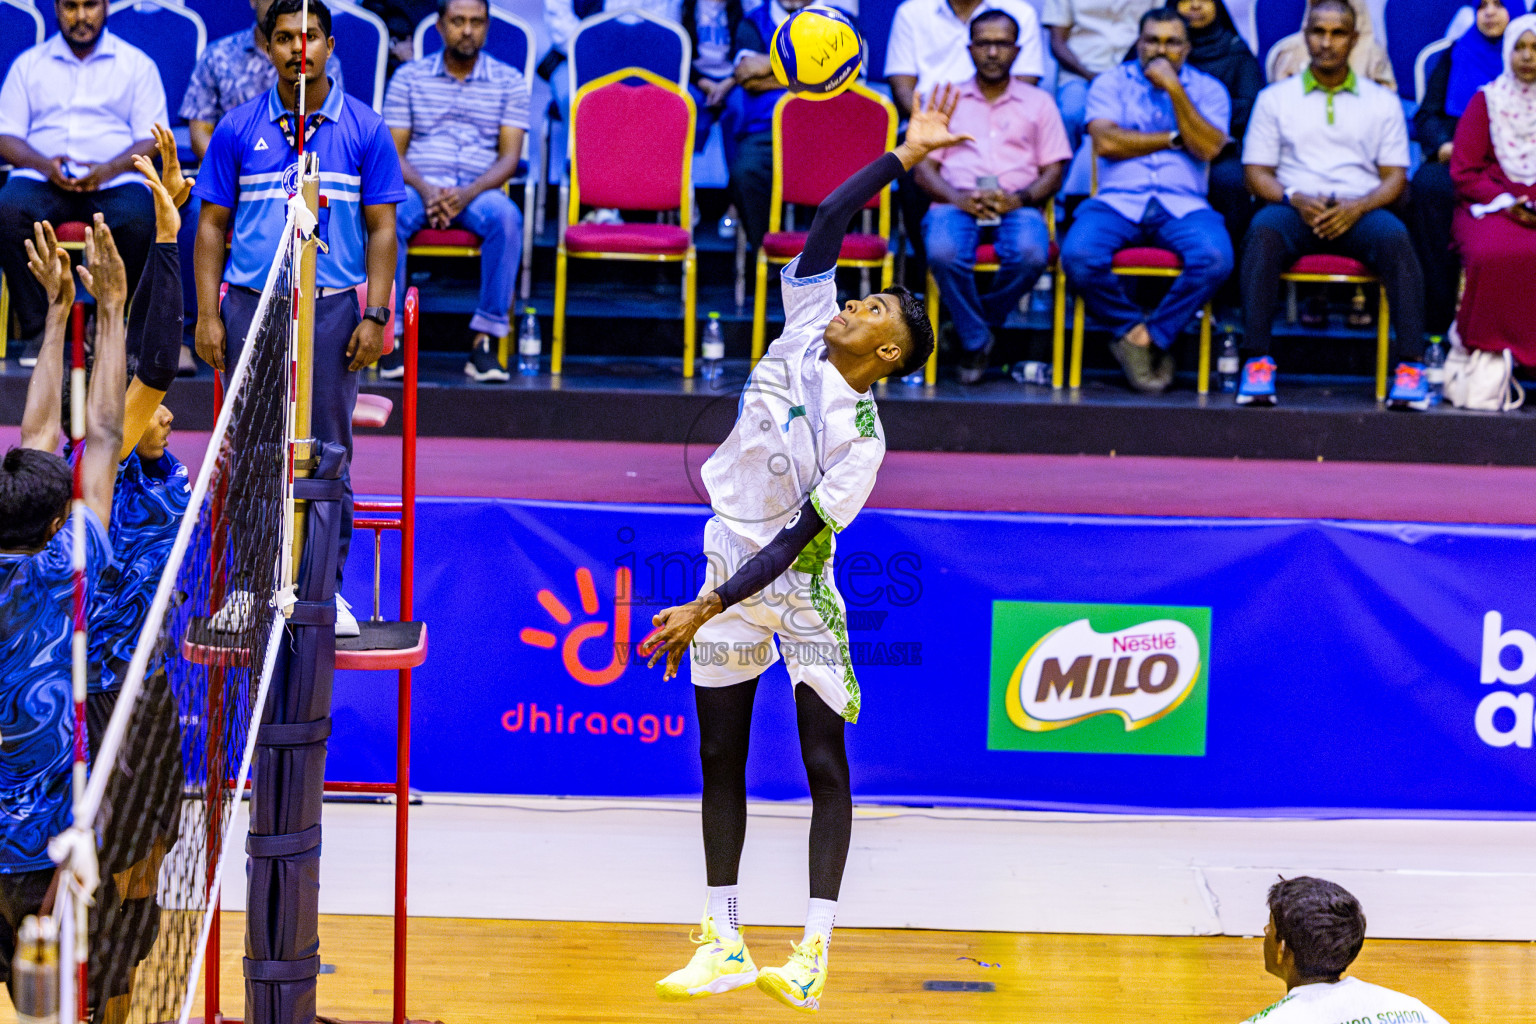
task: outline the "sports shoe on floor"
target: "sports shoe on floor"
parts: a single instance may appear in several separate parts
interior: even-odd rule
[[[377,362],[377,371],[379,379],[393,380],[402,379],[405,374],[402,345],[402,339],[397,337],[393,351],[381,355]]]
[[[11,359],[15,359],[22,368],[32,368],[36,365],[38,351],[41,345],[36,341],[14,338],[9,342],[7,356]]]
[[[670,1001],[691,999],[726,993],[752,984],[759,974],[741,936],[733,941],[721,939],[712,918],[706,916],[701,923],[701,936],[693,941],[699,946],[689,963],[656,983],[656,992],[661,999]]]
[[[222,607],[211,619],[209,624],[212,631],[229,634],[241,633],[250,628],[255,612],[255,595],[251,590],[237,589],[229,592]]]
[[[1110,350],[1122,367],[1129,383],[1137,391],[1148,394],[1159,394],[1166,390],[1172,381],[1171,362],[1168,367],[1162,365],[1161,352],[1154,345],[1140,346],[1132,344],[1122,338],[1110,344]]]
[[[989,364],[990,355],[994,346],[995,340],[991,334],[980,349],[964,351],[959,362],[958,373],[959,382],[964,385],[973,385],[979,383],[985,375]]]
[[[197,373],[197,364],[192,349],[183,344],[179,351],[176,375],[179,378],[195,377]]]
[[[351,607],[348,601],[338,593],[335,598],[336,610],[336,619],[334,629],[334,636],[342,638],[360,636],[360,628],[357,620],[351,611]]]
[[[827,939],[818,934],[799,944],[792,943],[792,953],[788,962],[781,968],[765,968],[757,974],[757,988],[784,1004],[804,1012],[816,1012],[819,1008],[819,998],[824,989],[827,971]]]
[[[1238,392],[1235,398],[1236,404],[1241,406],[1252,405],[1272,406],[1276,404],[1275,380],[1277,371],[1276,365],[1272,358],[1267,355],[1245,361],[1240,375]]]
[[[1425,410],[1431,406],[1431,398],[1427,379],[1423,365],[1419,363],[1400,363],[1396,369],[1392,385],[1387,398],[1388,408],[1398,410]]]
[[[496,353],[492,350],[490,339],[482,335],[473,345],[464,369],[465,374],[477,382],[507,382],[511,376],[501,365]]]

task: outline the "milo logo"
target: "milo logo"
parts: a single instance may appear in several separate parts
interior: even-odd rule
[[[998,601],[994,602],[988,749],[1100,753],[1131,753],[1200,756],[1205,752],[1206,662],[1209,643],[1210,609]]]

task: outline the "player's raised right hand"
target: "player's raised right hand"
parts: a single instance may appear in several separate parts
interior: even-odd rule
[[[952,134],[949,129],[949,122],[961,95],[957,87],[945,83],[935,89],[925,105],[920,95],[916,99],[902,146],[914,152],[918,160],[935,150],[949,147],[974,140],[973,136]]]
[[[198,356],[215,370],[222,373],[225,369],[226,333],[222,320],[216,310],[212,315],[199,315],[195,329],[195,348]]]
[[[84,286],[100,305],[117,307],[119,311],[127,304],[128,294],[126,271],[111,231],[101,213],[96,213],[91,225],[86,229],[85,244],[86,264],[76,269]]]
[[[30,271],[42,286],[52,308],[67,310],[73,305],[75,294],[74,282],[70,258],[67,252],[59,245],[52,225],[47,220],[34,223],[34,237],[24,242]]]

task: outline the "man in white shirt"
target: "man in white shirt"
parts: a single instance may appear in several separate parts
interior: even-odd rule
[[[896,10],[889,37],[884,72],[902,116],[910,115],[914,93],[929,96],[938,84],[966,82],[976,75],[969,53],[971,22],[987,10],[1002,10],[1012,16],[1019,26],[1017,49],[1012,65],[1012,75],[1036,85],[1043,74],[1039,19],[1032,5],[1024,0],[904,0]]]
[[[1163,5],[1159,0],[1044,0],[1041,20],[1051,31],[1051,52],[1060,66],[1057,87],[1057,102],[1074,149],[1080,144],[1085,125],[1088,88],[1095,77],[1122,64],[1137,39],[1139,19],[1149,10]]]
[[[19,327],[21,365],[32,365],[44,322],[47,298],[28,270],[23,241],[31,237],[33,221],[90,222],[99,211],[111,228],[127,268],[129,290],[134,288],[155,235],[153,198],[131,163],[134,155],[154,156],[153,124],[169,122],[164,91],[156,66],[145,53],[105,31],[107,0],[54,0],[60,32],[17,57],[0,88],[0,160],[15,168],[0,194],[0,269],[4,272]]]
[[[1270,355],[1271,329],[1279,299],[1279,277],[1301,257],[1315,253],[1339,254],[1366,264],[1381,280],[1387,295],[1399,364],[1388,403],[1399,408],[1426,408],[1429,399],[1420,361],[1425,345],[1422,273],[1405,224],[1388,209],[1405,195],[1410,160],[1406,122],[1396,93],[1357,76],[1348,63],[1356,37],[1353,9],[1343,0],[1318,0],[1308,13],[1306,37],[1312,64],[1302,73],[1270,86],[1258,95],[1242,154],[1248,188],[1268,205],[1256,215],[1249,232],[1240,270],[1246,321],[1244,350],[1247,355],[1236,400],[1239,405],[1274,405],[1276,367]]]
[[[1444,1018],[1417,999],[1358,979],[1341,977],[1362,949],[1367,924],[1358,900],[1336,883],[1305,876],[1278,881],[1268,891],[1269,920],[1265,928],[1263,949],[1265,970],[1285,982],[1288,992],[1282,999],[1247,1019],[1247,1024],[1336,1024],[1348,1021],[1382,1021],[1445,1024]]]

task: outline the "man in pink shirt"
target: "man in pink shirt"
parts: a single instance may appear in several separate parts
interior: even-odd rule
[[[978,74],[959,86],[960,98],[951,120],[951,130],[974,140],[933,154],[913,170],[916,181],[936,201],[922,221],[929,266],[949,310],[964,351],[958,370],[962,384],[975,384],[984,377],[997,330],[1048,265],[1049,235],[1041,210],[1059,188],[1072,153],[1059,112],[1048,92],[1012,77],[1010,70],[1018,51],[1018,23],[1002,10],[991,10],[971,21],[969,52]],[[986,230],[995,231],[992,239],[1001,268],[986,295],[980,295],[974,276],[975,254]]]

